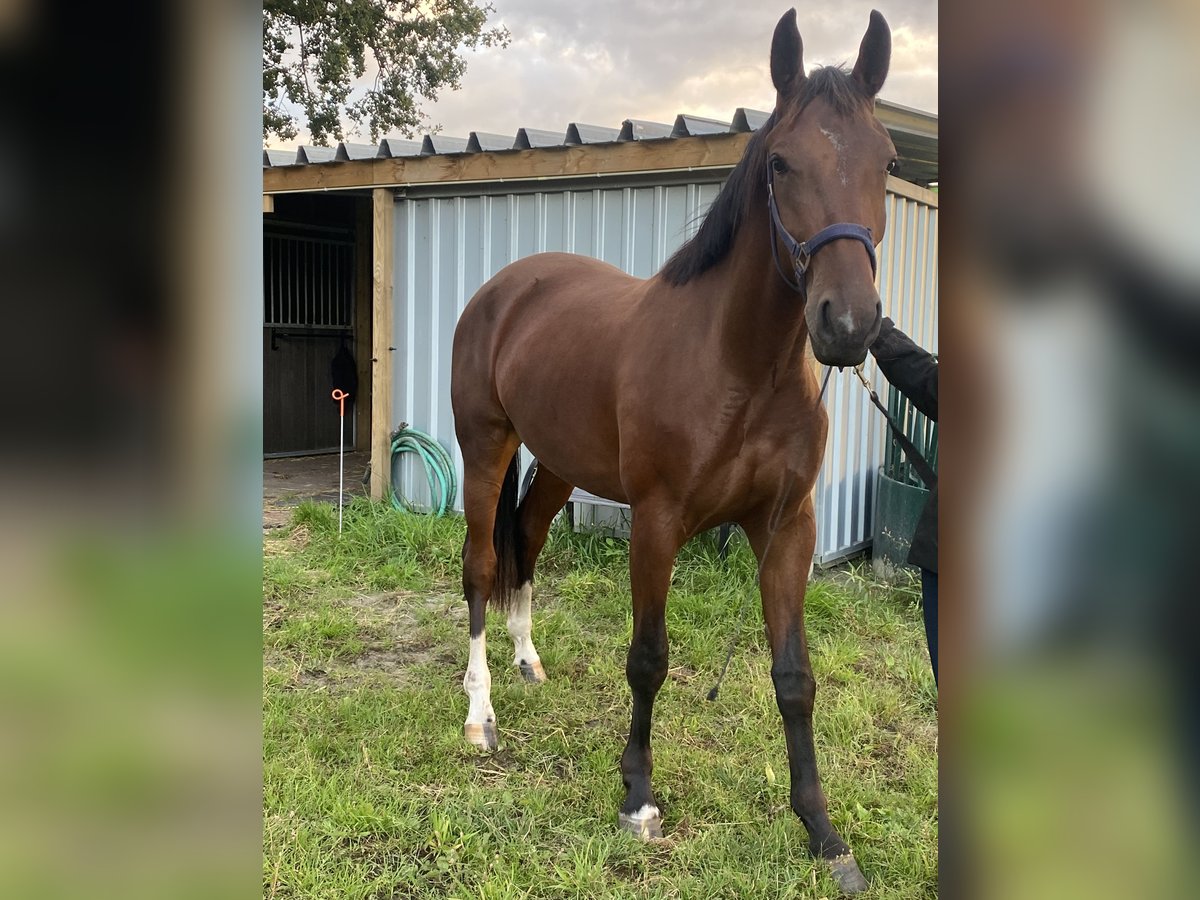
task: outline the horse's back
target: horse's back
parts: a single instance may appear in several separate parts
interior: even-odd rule
[[[456,328],[454,346],[456,371],[461,358],[474,357],[485,347],[488,367],[493,370],[502,362],[504,348],[514,352],[536,348],[544,354],[552,345],[595,344],[604,332],[616,328],[627,315],[643,282],[602,261],[581,255],[553,252],[525,257],[506,266],[480,288],[466,306]]]
[[[644,282],[603,261],[582,255],[557,252],[546,252],[522,258],[504,267],[478,290],[467,306],[460,321],[460,328],[469,327],[474,316],[482,316],[496,322],[520,304],[522,317],[528,318],[530,313],[544,305],[558,309],[574,309],[581,305],[603,304],[607,308]],[[535,304],[532,309],[523,305],[531,302]]]

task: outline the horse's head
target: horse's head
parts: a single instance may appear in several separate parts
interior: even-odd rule
[[[895,146],[874,114],[874,99],[887,77],[891,51],[890,29],[880,13],[873,11],[852,72],[823,67],[806,76],[802,56],[802,44],[794,9],[785,14],[775,29],[770,60],[772,79],[777,91],[774,126],[766,136],[767,164],[780,226],[800,244],[816,239],[812,257],[796,266],[796,275],[807,294],[805,313],[815,357],[829,365],[855,365],[863,360],[880,327],[882,305],[874,285],[873,248],[884,236],[886,179],[896,157]],[[786,238],[780,235],[780,259],[788,269]],[[852,226],[830,232],[822,231],[838,223]]]

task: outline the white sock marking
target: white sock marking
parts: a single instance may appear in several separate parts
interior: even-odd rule
[[[491,677],[486,658],[486,633],[482,631],[479,636],[470,638],[470,650],[469,663],[463,684],[469,699],[469,709],[466,721],[467,725],[482,725],[489,722],[495,723],[495,716],[490,700]]]
[[[514,644],[514,664],[518,665],[523,662],[531,666],[541,660],[531,638],[532,623],[531,608],[532,586],[530,582],[526,582],[516,590],[508,615],[507,629]]]
[[[645,804],[633,813],[627,817],[634,820],[642,821],[662,817],[659,810],[654,804]]]

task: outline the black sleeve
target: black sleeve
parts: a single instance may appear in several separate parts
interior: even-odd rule
[[[890,383],[911,400],[918,409],[935,422],[938,417],[938,364],[933,355],[919,347],[906,335],[895,327],[894,322],[885,316],[879,335],[870,348],[881,370]]]

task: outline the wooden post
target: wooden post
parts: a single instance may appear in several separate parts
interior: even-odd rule
[[[373,219],[372,200],[369,196],[355,201],[355,243],[354,350],[358,383],[358,396],[354,399],[355,425],[353,440],[356,450],[370,451],[372,445],[371,428],[372,367],[373,270],[372,266],[373,234]]]
[[[390,479],[390,432],[396,423],[392,423],[393,369],[392,361],[393,319],[393,244],[394,198],[392,189],[378,188],[373,190],[372,226],[373,242],[372,267],[372,362],[371,395],[371,464],[370,495],[375,501],[387,498]]]
[[[274,195],[265,193],[262,195],[263,203],[262,210],[263,214],[273,214],[275,210],[274,207]]]

